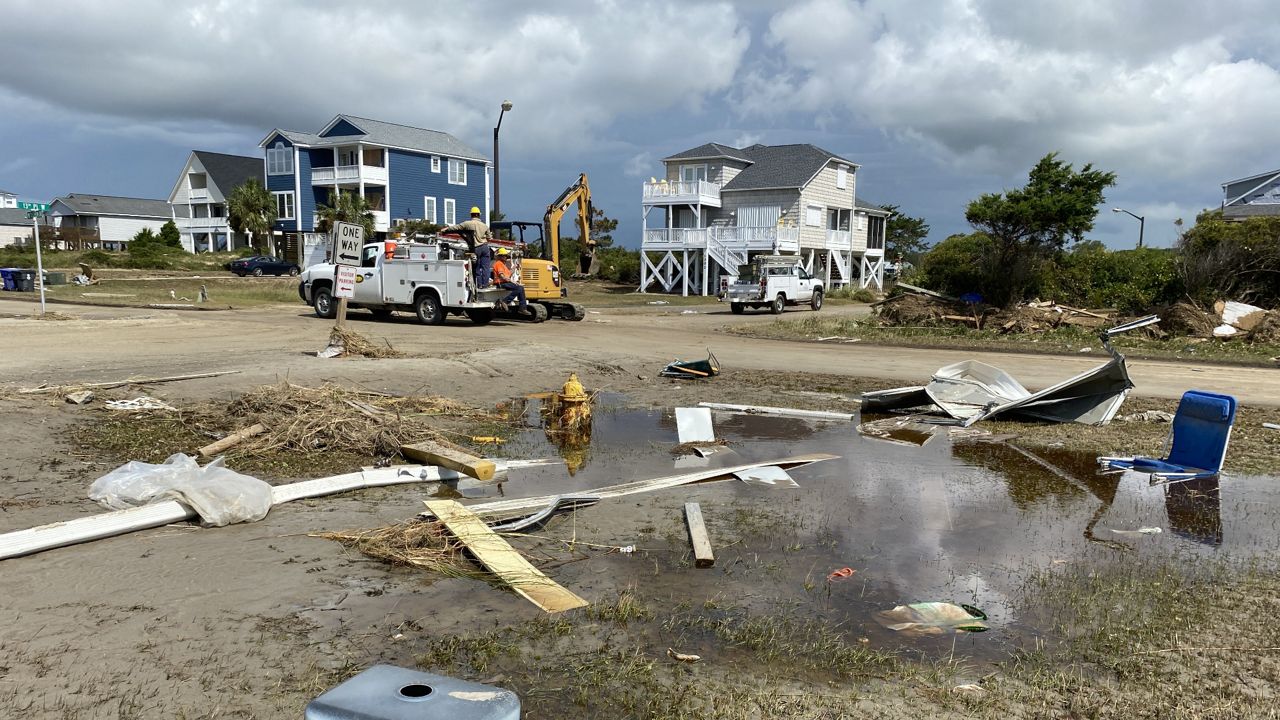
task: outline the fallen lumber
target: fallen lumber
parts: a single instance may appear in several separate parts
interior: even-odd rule
[[[1091,311],[1059,304],[1056,306],[1065,311],[1103,320],[1111,320],[1108,316]]]
[[[789,469],[840,457],[832,454],[817,453],[790,457],[779,460],[769,460],[653,479],[635,481],[583,491],[576,494],[595,496],[602,499],[618,497],[680,486],[693,483],[735,479],[735,472],[773,465]],[[479,515],[498,516],[510,515],[529,510],[542,508],[556,500],[558,495],[544,495],[533,497],[490,501],[467,506],[469,510]],[[431,513],[423,513],[423,517],[429,517]]]
[[[117,381],[93,383],[81,383],[51,386],[42,386],[20,390],[19,394],[40,394],[56,392],[68,389],[80,389],[89,388],[104,389],[130,385],[155,384],[215,377],[239,373],[241,370],[230,370],[186,375],[145,378],[133,378]]]
[[[209,444],[199,449],[198,453],[200,457],[208,457],[222,452],[238,444],[244,440],[267,432],[267,427],[261,423],[253,425],[234,432],[215,442]]]
[[[763,406],[753,406],[706,402],[700,402],[699,406],[709,408],[713,410],[746,414],[758,414],[801,418],[849,421],[854,420],[854,415],[849,413],[843,413]],[[850,402],[860,402],[851,398]]]
[[[894,286],[912,293],[924,295],[948,301],[957,302],[957,298],[920,287],[901,282],[897,282]]]
[[[136,508],[108,512],[11,532],[0,535],[0,560],[41,552],[47,550],[157,527],[197,517],[195,511],[176,501],[165,501]],[[410,483],[457,480],[464,476],[456,471],[434,467],[412,466],[391,466],[272,487],[272,507],[286,502],[367,488]],[[513,461],[501,465],[503,470],[526,465],[520,461]]]
[[[695,568],[709,568],[714,566],[714,556],[711,544],[704,523],[699,503],[694,502],[684,504],[685,516],[695,560]]]
[[[401,446],[400,451],[406,458],[426,464],[440,466],[463,473],[478,480],[487,481],[494,477],[496,470],[495,462],[472,455],[462,450],[431,441],[424,441],[415,444]]]
[[[556,613],[586,606],[588,602],[560,585],[537,569],[496,533],[478,516],[454,500],[424,501],[428,509],[467,549],[476,560],[519,594],[546,612]]]

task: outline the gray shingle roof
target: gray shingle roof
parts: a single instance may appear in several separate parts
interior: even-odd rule
[[[890,212],[884,207],[874,203],[855,197],[855,208],[857,209],[886,214],[886,216]]]
[[[663,160],[700,159],[708,159],[727,158],[751,163],[752,159],[736,148],[715,143],[708,143],[670,156]]]
[[[15,208],[0,208],[0,225],[31,225],[31,221],[27,216],[27,211]]]
[[[62,203],[79,215],[112,215],[157,218],[171,218],[171,205],[165,200],[146,199],[72,193],[54,200]]]
[[[1253,217],[1280,216],[1280,204],[1238,204],[1226,206],[1223,210],[1223,217],[1227,219]]]
[[[787,189],[804,187],[832,158],[857,166],[853,162],[810,144],[767,146],[757,144],[740,150],[753,163],[738,174],[723,187],[721,191],[740,191],[779,188]]]
[[[228,194],[236,187],[243,184],[251,178],[263,179],[264,163],[262,157],[249,157],[197,150],[193,152],[205,169],[207,175],[224,195]]]
[[[1280,170],[1273,170],[1271,171],[1227,181],[1221,184],[1224,186],[1271,177],[1278,175],[1280,175]]]
[[[290,130],[276,129],[272,134],[278,133],[294,144],[311,145],[323,144],[326,140],[314,134]],[[270,139],[270,134],[267,139]]]
[[[489,162],[488,156],[470,147],[455,137],[447,133],[348,115],[338,116],[363,130],[366,134],[359,137],[368,142],[414,150],[425,153]],[[333,138],[324,138],[327,143],[334,144],[341,143]]]

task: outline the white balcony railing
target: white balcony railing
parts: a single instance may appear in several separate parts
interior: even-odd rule
[[[834,250],[849,251],[853,249],[853,243],[851,231],[845,230],[829,230],[826,231],[826,249]]]
[[[703,180],[693,181],[663,181],[644,182],[643,187],[643,204],[700,204],[717,207],[721,206],[721,184]]]
[[[225,232],[229,230],[229,223],[227,217],[197,217],[195,218],[180,218],[176,219],[176,223],[180,229],[184,229],[196,232],[208,232],[212,231]]]
[[[643,240],[643,247],[647,250],[667,250],[700,249],[707,247],[709,238],[719,245],[731,250],[790,253],[799,252],[799,227],[750,227],[718,226],[709,228],[646,229]]]
[[[362,181],[369,183],[386,184],[388,179],[387,169],[383,167],[371,166],[347,165],[332,167],[314,167],[311,172],[313,185],[334,184],[357,184]]]

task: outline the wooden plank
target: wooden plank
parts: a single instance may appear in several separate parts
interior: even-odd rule
[[[685,504],[685,515],[695,559],[695,568],[709,568],[714,566],[714,556],[711,544],[705,526],[699,503],[693,502]]]
[[[252,426],[236,431],[215,442],[200,448],[198,454],[202,457],[208,457],[224,451],[236,445],[246,439],[267,432],[267,427],[260,422]]]
[[[559,585],[532,565],[503,539],[491,530],[482,519],[454,500],[424,501],[429,511],[437,518],[463,543],[478,562],[506,583],[516,592],[548,613],[556,613],[586,606],[587,601]]]
[[[764,406],[754,406],[707,402],[700,402],[699,406],[709,408],[713,410],[746,414],[758,414],[775,416],[830,420],[837,421],[850,421],[854,419],[854,415],[850,413],[844,413]],[[851,398],[847,401],[860,404],[860,400]]]
[[[461,472],[479,480],[488,481],[494,477],[497,468],[493,461],[481,458],[456,448],[448,447],[432,441],[425,441],[416,444],[401,446],[400,451],[407,458],[427,464],[440,466]]]
[[[133,378],[124,380],[98,383],[83,383],[52,386],[44,386],[20,390],[19,394],[39,394],[57,392],[64,389],[97,388],[102,389],[130,385],[154,384],[222,376],[242,372],[239,370],[232,370],[175,376],[144,378]]]
[[[574,494],[591,495],[604,499],[658,490],[699,482],[734,479],[735,472],[771,465],[791,469],[818,462],[835,459],[840,456],[821,453],[816,453],[774,460],[757,462],[653,479],[640,480],[578,492]],[[540,509],[556,499],[559,495],[545,495],[541,496],[490,501],[467,506],[470,511],[483,516],[505,516],[533,509]]]

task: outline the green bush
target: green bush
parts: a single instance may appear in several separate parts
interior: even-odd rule
[[[1280,217],[1251,217],[1241,222],[1227,222],[1217,210],[1203,213],[1197,217],[1196,225],[1182,237],[1179,243],[1179,272],[1188,295],[1205,305],[1220,299],[1236,300],[1266,307],[1280,306]]]
[[[640,280],[640,256],[639,251],[616,247],[606,247],[597,250],[597,258],[600,270],[599,275],[602,279],[621,284],[638,284]]]
[[[857,288],[851,285],[847,285],[842,287],[834,289],[827,293],[827,297],[838,299],[846,299],[863,303],[870,303],[875,301],[877,297],[875,293],[867,288]]]
[[[972,292],[982,293],[991,285],[993,272],[990,263],[995,251],[994,241],[982,232],[965,235],[952,235],[936,245],[922,257],[917,280],[924,286],[937,291],[957,296]]]
[[[158,239],[160,243],[168,247],[175,248],[181,248],[181,235],[176,225],[173,220],[168,220],[161,228],[158,235]]]

